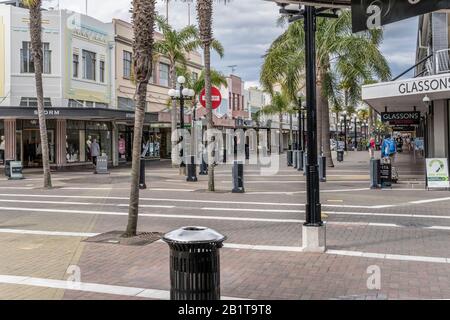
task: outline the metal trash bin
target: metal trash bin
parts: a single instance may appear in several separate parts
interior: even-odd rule
[[[139,185],[139,189],[144,190],[142,189],[147,189],[146,182],[145,171],[145,167],[146,163],[145,158],[141,157],[140,162],[140,168]]]
[[[162,239],[170,246],[170,284],[171,282],[170,297],[171,300],[220,300],[220,259],[219,250],[227,238],[214,230],[204,227],[183,227],[183,228],[173,231],[165,235]]]
[[[343,162],[344,160],[344,150],[338,150],[337,153],[337,161],[339,162]]]
[[[9,178],[11,177],[11,172],[10,165],[11,161],[16,161],[14,160],[5,160],[5,164],[4,168],[5,176]]]

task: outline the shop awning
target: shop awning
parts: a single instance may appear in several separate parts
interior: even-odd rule
[[[379,113],[387,111],[391,112],[400,111],[412,111],[415,109],[422,112],[427,112],[427,107],[422,100],[427,96],[432,100],[450,99],[450,74],[442,74],[424,77],[401,80],[367,85],[362,87],[362,99]]]
[[[113,121],[133,121],[135,117],[134,111],[130,111],[98,108],[46,108],[45,112],[47,119],[59,119],[82,120],[93,120],[100,121],[98,120]],[[12,118],[13,119],[38,119],[37,109],[28,107],[0,107],[0,119]],[[145,122],[150,122],[154,123],[158,122],[158,113],[146,113],[145,118]]]

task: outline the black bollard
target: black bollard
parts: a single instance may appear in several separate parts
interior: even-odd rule
[[[381,184],[380,179],[380,167],[381,161],[378,159],[371,159],[370,164],[370,176],[371,184],[370,188],[373,189],[377,189],[379,188]]]
[[[294,152],[296,151],[288,150],[287,153],[287,165],[288,167],[292,167],[293,165],[293,152]]]
[[[223,163],[226,164],[227,160],[227,151],[224,147],[223,152]]]
[[[189,182],[196,182],[198,181],[196,173],[196,171],[195,156],[191,156],[191,160],[189,164],[187,166],[187,176],[186,181]]]
[[[319,166],[320,182],[325,182],[327,181],[326,176],[326,157],[322,156],[320,157],[319,158]]]
[[[298,161],[297,170],[299,171],[303,171],[304,167],[304,152],[303,150],[299,150],[298,152],[298,156],[297,161]]]
[[[146,184],[145,173],[145,158],[141,158],[140,163],[140,172],[139,185],[139,189],[145,189],[147,188]]]
[[[249,144],[245,144],[245,159],[248,160],[250,159],[250,153]]]
[[[304,152],[303,161],[303,175],[306,176],[307,174],[308,159],[308,155],[307,152]]]
[[[173,231],[165,235],[162,239],[169,245],[170,251],[170,300],[220,300],[221,296],[220,291],[220,250],[226,237],[211,229],[203,227],[183,227],[183,228]]]
[[[337,153],[337,161],[339,162],[343,162],[344,160],[344,150],[338,150]]]
[[[200,165],[200,170],[199,175],[208,175],[208,165],[203,158],[202,156],[202,161]]]
[[[245,193],[244,184],[244,166],[243,162],[239,161],[234,161],[233,166],[232,172],[233,182],[233,186],[232,193]]]
[[[298,168],[298,150],[294,150],[293,153],[293,168],[296,169]]]

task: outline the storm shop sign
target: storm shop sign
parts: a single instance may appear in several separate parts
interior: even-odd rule
[[[352,12],[353,32],[356,32],[373,29],[378,29],[384,25],[416,16],[444,9],[450,8],[450,0],[351,0]]]
[[[411,82],[403,82],[398,85],[398,92],[403,95],[405,94],[426,93],[424,92],[437,91],[450,90],[450,76],[445,78],[435,79],[419,80]]]
[[[381,114],[382,121],[385,123],[389,123],[389,125],[399,126],[412,125],[419,125],[420,123],[420,112],[386,112]]]

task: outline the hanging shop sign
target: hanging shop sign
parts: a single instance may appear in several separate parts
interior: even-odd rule
[[[436,11],[450,8],[450,0],[351,0],[352,14],[353,32],[357,32],[372,29],[377,29],[384,25],[409,18]]]
[[[18,180],[23,179],[23,175],[22,170],[23,170],[23,166],[21,161],[11,161],[10,164],[10,172],[9,179],[12,180]]]
[[[430,188],[449,188],[450,186],[449,180],[448,159],[444,158],[432,158],[426,159],[427,175],[427,186],[430,190]]]
[[[392,129],[394,132],[414,132],[416,131],[416,127],[412,126],[393,126]]]
[[[383,123],[387,123],[392,126],[404,126],[419,125],[420,123],[421,113],[419,112],[383,112],[385,113],[381,113],[381,118]]]

